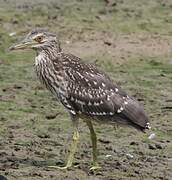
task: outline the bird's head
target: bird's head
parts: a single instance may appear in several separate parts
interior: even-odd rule
[[[27,49],[32,49],[39,50],[51,48],[58,48],[59,51],[61,51],[59,42],[56,36],[56,34],[51,33],[44,30],[38,29],[34,29],[36,30],[33,30],[28,34],[26,36],[23,40],[18,43],[14,45],[9,48],[10,50]]]

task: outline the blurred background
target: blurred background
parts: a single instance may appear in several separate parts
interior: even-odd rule
[[[0,174],[11,180],[15,179],[22,180],[56,179],[61,180],[67,179],[74,180],[107,180],[130,179],[158,179],[169,180],[172,174],[172,92],[172,0],[53,0],[0,0]],[[152,129],[144,135],[134,129],[119,127],[115,129],[109,125],[95,126],[98,138],[99,159],[102,169],[94,173],[88,172],[91,159],[91,146],[88,130],[84,123],[80,122],[80,142],[76,156],[75,167],[67,171],[56,170],[45,168],[49,165],[59,165],[63,163],[72,131],[70,120],[64,110],[40,84],[35,75],[33,66],[34,62],[35,52],[30,51],[22,52],[9,52],[8,48],[35,27],[46,28],[56,33],[60,40],[63,51],[68,52],[80,57],[87,62],[95,64],[108,73],[116,83],[120,84],[124,89],[139,100],[144,106],[150,118]]]

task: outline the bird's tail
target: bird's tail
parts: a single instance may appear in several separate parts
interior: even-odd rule
[[[151,129],[148,117],[145,112],[143,108],[137,101],[132,98],[130,98],[127,102],[129,103],[127,104],[126,104],[124,109],[122,113],[118,115],[122,116],[121,117],[121,118],[126,120],[128,124],[142,131],[145,131],[147,129]]]

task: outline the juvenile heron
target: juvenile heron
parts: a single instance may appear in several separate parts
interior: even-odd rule
[[[30,32],[23,41],[11,47],[10,50],[23,49],[34,49],[37,53],[35,60],[35,67],[36,73],[42,84],[46,86],[47,89],[51,91],[63,105],[70,115],[74,128],[73,137],[68,157],[65,166],[58,168],[64,169],[71,167],[79,138],[78,125],[78,119],[81,118],[85,121],[90,131],[93,151],[93,165],[91,169],[95,169],[99,168],[97,160],[97,138],[92,123],[94,120],[100,123],[108,123],[113,125],[117,123],[135,127],[137,129],[143,131],[150,128],[147,115],[145,113],[142,107],[136,100],[125,93],[119,86],[115,85],[111,79],[103,72],[99,70],[94,66],[90,64],[83,63],[81,59],[71,54],[67,54],[62,51],[60,44],[56,35],[52,33],[38,29],[37,29]]]

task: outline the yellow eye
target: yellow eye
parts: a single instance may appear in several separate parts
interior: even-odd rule
[[[34,40],[40,43],[42,42],[43,38],[43,36],[38,36],[34,38]]]

